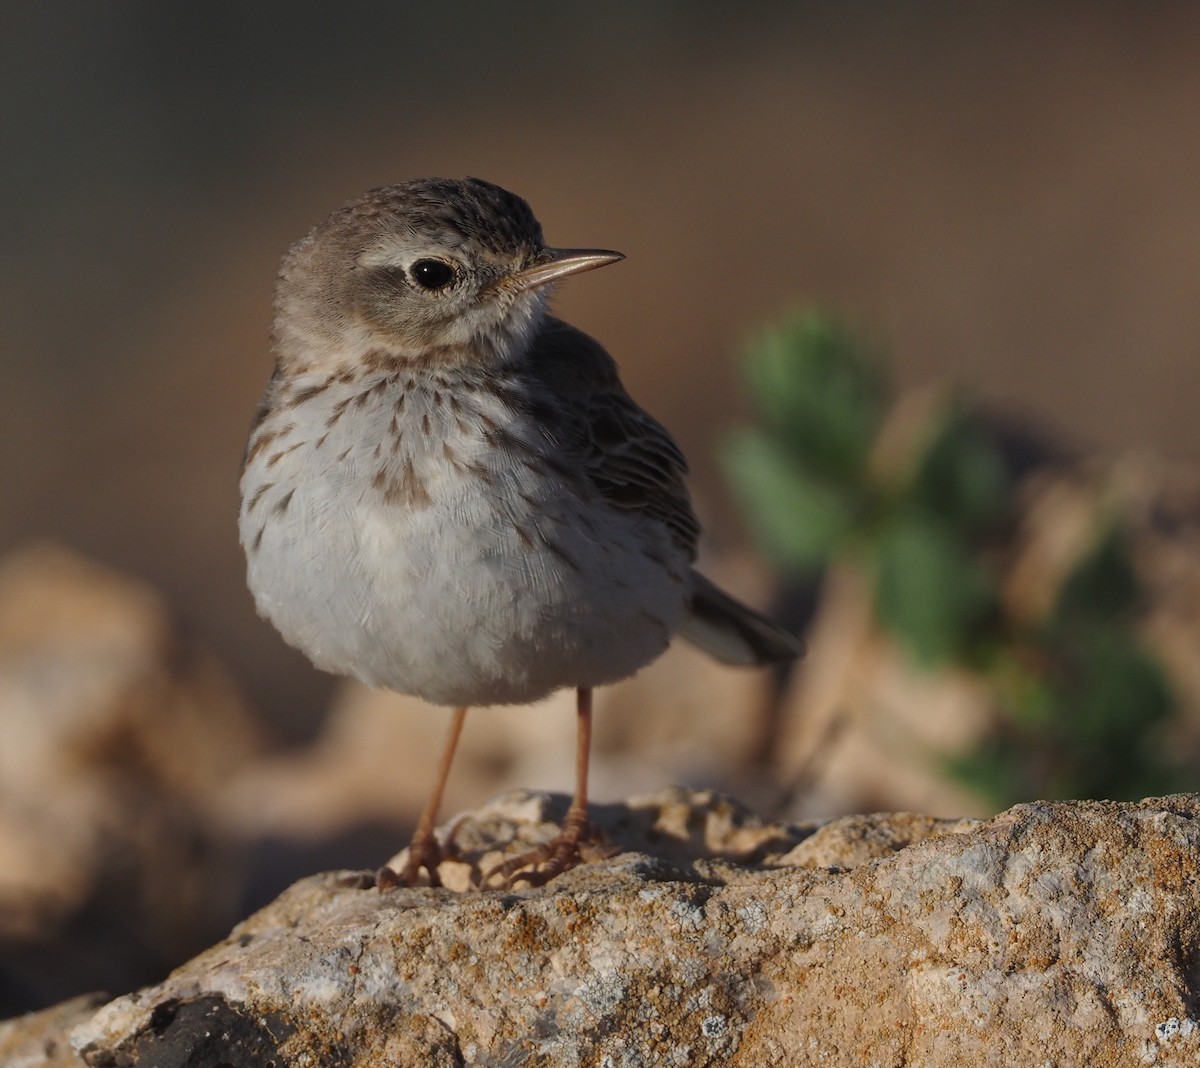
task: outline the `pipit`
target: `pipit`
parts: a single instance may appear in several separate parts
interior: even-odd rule
[[[275,366],[249,437],[241,482],[240,538],[248,560],[248,582],[260,612],[319,668],[455,709],[436,781],[400,873],[382,869],[378,885],[417,884],[422,868],[435,886],[441,853],[433,828],[467,707],[533,702],[563,687],[577,689],[577,788],[558,837],[542,849],[505,863],[497,874],[543,882],[578,862],[587,831],[587,780],[592,688],[628,677],[659,656],[676,633],[729,664],[759,664],[798,656],[799,639],[728,596],[693,569],[699,528],[685,485],[686,461],[670,434],[625,393],[612,358],[594,339],[546,312],[553,282],[624,259],[612,250],[549,248],[527,202],[493,184],[470,178],[418,180],[375,190],[337,210],[286,253],[277,281],[273,338]]]

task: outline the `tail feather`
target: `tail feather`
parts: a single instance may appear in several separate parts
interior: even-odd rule
[[[750,666],[797,658],[804,654],[804,643],[799,637],[737,601],[699,573],[692,571],[693,591],[689,609],[679,629],[679,635],[725,664]]]

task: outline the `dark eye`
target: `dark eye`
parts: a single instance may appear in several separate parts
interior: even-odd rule
[[[448,264],[442,261],[431,259],[422,259],[412,265],[410,273],[413,280],[416,284],[428,290],[438,290],[444,288],[452,283],[455,277],[454,269]]]

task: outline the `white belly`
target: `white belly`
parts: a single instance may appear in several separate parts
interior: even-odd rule
[[[343,419],[328,431],[318,411],[252,459],[243,477],[242,540],[247,549],[249,584],[261,613],[321,668],[445,705],[528,703],[562,687],[599,685],[629,676],[663,652],[682,615],[687,566],[664,532],[636,515],[612,508],[593,494],[585,497],[549,470],[535,474],[519,455],[498,454],[431,409],[431,430],[386,462],[391,485],[407,489],[388,500],[380,485],[378,447],[392,410],[383,411],[377,427]],[[423,414],[410,395],[405,412],[410,425]],[[486,465],[491,484],[462,465]],[[462,463],[448,463],[444,447]]]

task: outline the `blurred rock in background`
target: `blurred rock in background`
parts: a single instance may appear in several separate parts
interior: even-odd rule
[[[58,548],[39,545],[0,559],[0,971],[0,1004],[6,1011],[43,1005],[68,993],[99,988],[120,989],[151,978],[227,929],[242,909],[244,860],[215,815],[227,785],[261,751],[259,724],[225,671],[178,630],[167,607],[153,590]]]

